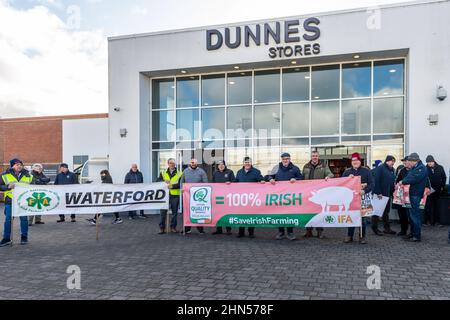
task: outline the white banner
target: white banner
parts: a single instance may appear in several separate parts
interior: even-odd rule
[[[106,184],[94,185],[90,184],[55,186],[39,186],[35,185],[17,186],[13,191],[12,212],[14,216],[54,215],[69,214],[87,215],[142,210],[168,209],[169,195],[167,184],[163,182],[151,184],[136,184],[118,185]]]
[[[379,199],[377,195],[374,195],[372,200],[373,212],[372,214],[368,215],[369,216],[375,216],[382,217],[386,207],[389,201],[389,197],[387,197],[383,196],[382,199]]]

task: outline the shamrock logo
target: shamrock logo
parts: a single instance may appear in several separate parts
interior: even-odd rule
[[[325,218],[325,222],[329,224],[333,224],[335,221],[335,220],[333,216],[326,216]]]
[[[37,192],[36,192],[31,195],[33,196],[26,199],[26,200],[29,207],[37,207],[38,210],[42,210],[43,207],[49,207],[52,199],[47,196],[44,192],[39,193]]]

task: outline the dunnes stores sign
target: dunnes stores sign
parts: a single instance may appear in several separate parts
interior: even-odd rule
[[[320,19],[314,17],[303,20],[289,20],[282,22],[278,22],[259,24],[252,26],[225,27],[224,30],[212,29],[206,31],[207,51],[214,51],[226,47],[230,49],[236,49],[242,46],[249,47],[252,45],[260,46],[265,45],[265,46],[274,45],[268,49],[268,56],[273,59],[280,58],[287,58],[317,55],[321,53],[321,48],[320,44],[316,42],[321,36]]]

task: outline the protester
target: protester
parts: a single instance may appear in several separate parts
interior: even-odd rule
[[[289,153],[283,153],[281,156],[281,162],[275,167],[270,176],[270,183],[275,185],[276,181],[289,181],[294,184],[297,180],[304,180],[303,176],[300,169],[291,162],[291,157]],[[281,240],[285,238],[285,233],[287,228],[287,239],[292,241],[296,240],[293,227],[283,228],[285,227],[279,227],[279,232],[276,237],[277,240]]]
[[[399,220],[401,228],[401,231],[396,235],[399,236],[406,236],[408,232],[409,222],[408,213],[406,208],[401,205],[395,204],[393,204],[393,208],[398,210],[397,211],[399,216]],[[404,178],[407,174],[408,170],[407,163],[407,157],[405,157],[405,158],[401,160],[403,164],[398,167],[396,171],[396,179],[395,183],[397,184],[404,179]]]
[[[252,159],[249,157],[245,157],[243,161],[243,168],[237,172],[235,182],[240,183],[254,183],[258,182],[264,184],[265,182],[260,170],[256,169],[252,164]],[[256,228],[252,227],[248,227],[248,232],[249,238],[255,238],[254,232]],[[245,227],[240,227],[239,230],[238,238],[242,238],[245,237]]]
[[[373,190],[373,179],[372,174],[368,168],[360,166],[362,165],[361,157],[359,153],[354,153],[351,157],[351,161],[352,167],[348,169],[344,172],[343,177],[351,177],[360,176],[362,185],[361,196],[368,194]],[[362,234],[359,235],[359,244],[367,244],[366,237],[367,218],[362,218]],[[349,243],[353,242],[353,236],[356,228],[352,227],[348,229],[348,234],[344,242]]]
[[[157,181],[160,182],[164,181],[168,185],[169,191],[169,205],[172,213],[172,217],[170,225],[171,231],[173,233],[178,233],[177,228],[177,223],[181,192],[180,187],[180,180],[182,176],[182,172],[179,172],[176,167],[176,160],[172,158],[168,160],[168,169],[161,172],[159,177]],[[160,230],[159,234],[161,235],[166,233],[166,222],[168,210],[160,210],[160,221],[159,226]]]
[[[46,185],[50,182],[50,178],[47,177],[43,172],[43,166],[40,164],[33,164],[31,173],[33,177],[33,184],[38,185]],[[31,226],[33,225],[33,221],[35,218],[35,224],[38,225],[42,225],[46,223],[42,222],[42,217],[39,215],[35,216],[30,216],[28,222],[30,227]]]
[[[5,200],[4,211],[5,217],[3,238],[0,243],[0,247],[4,247],[12,244],[11,238],[12,216],[12,191],[17,183],[24,184],[33,184],[33,176],[26,170],[24,168],[23,162],[19,159],[14,159],[10,161],[10,168],[6,172],[1,175],[0,184],[0,191],[4,192],[4,202]],[[26,245],[28,242],[28,221],[27,217],[20,217],[21,239],[21,245]]]
[[[104,170],[100,172],[102,184],[113,184],[113,180],[108,170]],[[119,213],[117,212],[114,213],[115,219],[113,222],[113,224],[118,225],[116,224],[121,224],[124,222],[123,221],[120,217]],[[96,225],[98,220],[99,214],[98,214],[92,219],[88,219],[88,220],[92,225]]]
[[[408,212],[411,228],[411,235],[406,237],[406,239],[412,242],[421,242],[421,227],[422,225],[421,220],[420,203],[425,191],[428,181],[428,175],[426,167],[424,166],[417,153],[413,153],[407,157],[407,164],[410,169],[404,179],[400,181],[400,185],[410,185],[409,194],[411,207]]]
[[[444,168],[436,162],[433,156],[429,155],[426,159],[427,165],[427,170],[428,176],[431,186],[434,191],[427,198],[425,210],[425,224],[430,224],[433,226],[440,223],[438,204],[439,199],[446,184],[447,177]]]
[[[384,197],[388,197],[389,199],[382,216],[383,224],[383,234],[378,228],[379,216],[372,216],[372,230],[376,235],[381,236],[384,234],[394,235],[397,233],[392,230],[390,226],[389,215],[391,207],[391,203],[395,187],[395,173],[394,167],[396,160],[393,156],[388,155],[385,160],[384,164],[377,167],[374,173],[374,185],[373,194],[377,196],[380,200]]]
[[[62,163],[60,166],[60,172],[56,177],[54,185],[68,185],[79,184],[78,178],[77,177],[74,173],[69,171],[68,165],[66,163]],[[59,215],[60,219],[56,222],[61,223],[65,222],[65,215]],[[71,218],[71,222],[75,223],[76,221],[76,215],[72,213]]]
[[[224,160],[220,160],[217,165],[217,169],[214,173],[212,182],[215,183],[225,183],[230,184],[230,183],[235,181],[235,177],[234,172],[230,169],[227,168],[226,163]],[[215,233],[214,231],[213,235],[219,235],[223,233],[223,228],[221,227],[217,227]],[[231,233],[232,228],[230,227],[226,227],[226,235],[232,235],[232,231]]]
[[[305,180],[323,180],[323,179],[327,180],[334,177],[334,175],[326,164],[321,161],[319,156],[319,152],[313,151],[311,154],[311,161],[306,164],[303,169],[303,173]],[[304,237],[307,238],[313,237],[313,228],[307,228]],[[318,238],[323,240],[323,234],[324,228],[316,228]]]
[[[182,188],[184,183],[208,183],[208,179],[206,173],[202,168],[198,167],[198,160],[194,158],[192,159],[191,159],[189,167],[184,170],[181,177],[180,181],[181,189],[183,190]],[[205,235],[204,229],[203,227],[197,227],[198,232],[203,235],[204,233]],[[185,227],[185,233],[187,234],[191,234],[191,227]]]
[[[142,184],[144,183],[143,174],[139,171],[138,166],[137,164],[132,164],[130,171],[127,173],[125,177],[124,184]],[[131,211],[128,213],[130,221],[135,219],[137,215],[136,211]],[[140,210],[140,214],[139,217],[144,219],[148,217],[144,214],[144,210]]]
[[[374,177],[376,169],[383,164],[382,160],[375,160],[374,164],[372,166],[371,172],[373,177]]]

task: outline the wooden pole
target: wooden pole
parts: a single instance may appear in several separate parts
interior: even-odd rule
[[[96,216],[96,240],[99,241],[99,228],[100,220],[100,216],[98,213]]]

